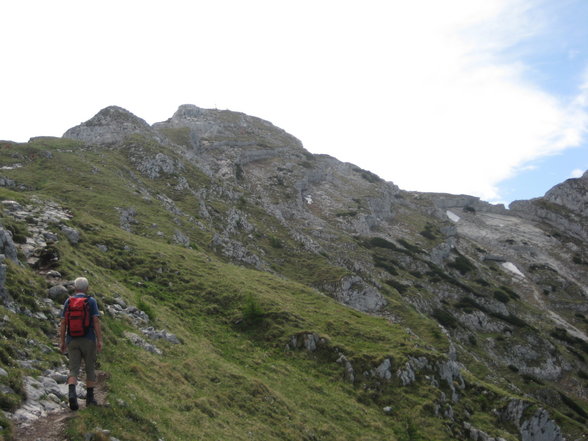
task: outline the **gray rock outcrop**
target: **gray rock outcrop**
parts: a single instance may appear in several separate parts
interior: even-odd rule
[[[132,134],[146,134],[158,138],[157,133],[152,130],[149,124],[142,119],[134,115],[130,112],[118,106],[110,106],[102,110],[91,119],[81,124],[66,131],[63,136],[65,138],[76,139],[92,145],[111,145],[122,141],[128,136]]]
[[[11,232],[5,229],[0,226],[0,254],[2,254],[11,261],[16,262],[18,261],[17,254],[17,250],[14,243]]]
[[[520,428],[521,437],[521,441],[565,441],[561,433],[561,429],[550,417],[548,412],[543,409],[539,409],[531,418],[523,422]]]
[[[367,312],[374,312],[379,310],[386,304],[386,300],[378,290],[367,284],[360,276],[348,276],[341,279],[339,285],[335,288],[333,297],[344,304],[360,311]]]
[[[588,240],[588,171],[580,178],[569,179],[548,191],[544,197],[525,201],[514,201],[510,206],[510,210],[522,217],[529,219],[548,223],[583,240]]]

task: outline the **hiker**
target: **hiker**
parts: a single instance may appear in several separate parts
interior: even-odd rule
[[[69,388],[69,408],[76,411],[79,407],[77,400],[76,386],[82,359],[85,365],[87,390],[86,399],[86,406],[93,406],[98,404],[94,397],[94,388],[96,384],[96,374],[95,370],[96,356],[102,349],[103,342],[100,321],[100,313],[95,299],[87,294],[89,286],[88,279],[79,276],[74,282],[75,294],[67,299],[64,305],[60,327],[60,349],[63,354],[69,353],[69,375],[67,381]]]

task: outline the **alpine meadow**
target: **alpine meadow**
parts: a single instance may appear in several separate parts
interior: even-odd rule
[[[240,113],[182,105],[169,120],[151,125],[120,107],[109,107],[59,137],[33,137],[28,143],[0,142],[0,403],[0,438],[4,440],[237,441],[415,441],[419,440],[526,441],[588,440],[588,173],[557,185],[540,198],[512,203],[508,208],[465,195],[407,192],[371,172],[329,156],[308,153],[299,140],[267,121]],[[57,345],[61,308],[78,276],[86,277],[102,314],[104,350],[99,356],[100,405],[74,412],[67,409],[67,362]]]

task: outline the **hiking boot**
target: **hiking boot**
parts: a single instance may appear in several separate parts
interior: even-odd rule
[[[77,396],[74,394],[69,394],[69,406],[72,411],[75,411],[79,409],[79,405],[77,400]]]
[[[87,388],[86,399],[86,407],[95,406],[99,405],[98,404],[94,397],[94,389],[92,386],[91,388]]]

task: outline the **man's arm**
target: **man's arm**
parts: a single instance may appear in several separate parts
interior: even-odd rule
[[[94,328],[96,336],[97,352],[101,352],[102,351],[103,343],[102,335],[101,324],[99,316],[94,316],[93,318]]]
[[[65,318],[62,318],[60,324],[60,328],[59,332],[60,338],[60,349],[63,354],[65,354],[67,347],[65,340],[66,328],[66,323]]]

